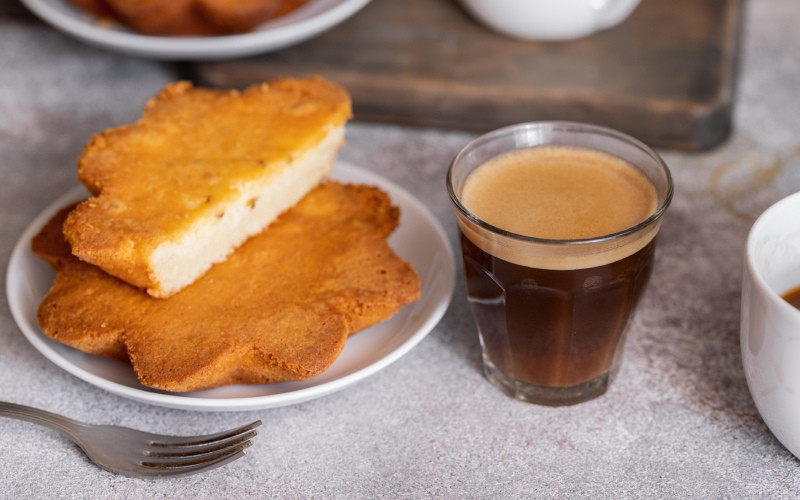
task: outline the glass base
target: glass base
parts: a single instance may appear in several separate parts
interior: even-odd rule
[[[562,406],[571,405],[587,401],[604,394],[609,386],[610,374],[606,373],[586,383],[571,387],[548,387],[538,386],[514,380],[510,378],[495,367],[484,354],[483,359],[485,376],[493,385],[508,395],[519,400],[541,405],[554,406]]]

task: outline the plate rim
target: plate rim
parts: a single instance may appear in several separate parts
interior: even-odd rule
[[[438,279],[445,288],[434,298],[436,302],[434,307],[405,340],[387,354],[343,376],[323,383],[276,394],[222,398],[194,397],[185,394],[164,392],[153,389],[131,387],[105,378],[80,367],[57,352],[48,342],[56,342],[48,337],[35,325],[31,326],[25,317],[18,290],[22,283],[24,271],[19,266],[30,252],[30,242],[33,237],[58,209],[66,203],[75,199],[81,191],[88,194],[82,185],[73,187],[42,209],[25,228],[15,243],[9,259],[6,271],[6,292],[8,305],[19,331],[38,352],[55,365],[74,376],[94,386],[122,397],[158,406],[189,410],[208,411],[235,411],[265,409],[297,404],[329,395],[369,377],[392,364],[410,351],[434,329],[449,308],[455,285],[455,261],[453,249],[446,233],[438,220],[426,206],[409,192],[394,182],[376,173],[345,161],[337,160],[330,178],[347,182],[355,182],[346,178],[356,177],[359,183],[374,184],[388,192],[394,204],[413,207],[417,215],[421,216],[438,237],[436,252],[444,251],[444,263],[436,270],[445,273]],[[436,278],[420,276],[423,280]],[[419,303],[425,299],[432,300],[423,296]],[[427,283],[423,281],[423,292]]]
[[[99,25],[97,17],[70,4],[65,0],[20,0],[23,4],[37,16],[50,25],[74,37],[92,45],[133,55],[168,60],[190,59],[208,60],[255,55],[275,51],[306,40],[336,26],[366,6],[372,0],[314,0],[296,10],[276,19],[265,22],[255,31],[248,33],[214,36],[177,37],[147,35],[130,31],[123,31]],[[306,13],[302,9],[313,5],[314,1],[321,3],[326,1],[331,3],[319,12]],[[63,9],[75,13],[69,14],[54,6],[54,2],[61,4]]]

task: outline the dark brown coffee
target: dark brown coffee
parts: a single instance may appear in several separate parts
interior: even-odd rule
[[[463,218],[459,224],[468,296],[480,333],[488,378],[515,396],[544,404],[567,404],[594,397],[605,390],[631,316],[651,274],[657,224],[623,235],[618,234],[646,220],[656,210],[657,192],[648,178],[635,166],[619,158],[598,151],[572,147],[548,146],[516,150],[496,157],[476,168],[465,180],[462,202],[476,217],[512,235],[478,226]],[[584,240],[568,244],[565,240]]]
[[[508,262],[483,251],[462,234],[461,240],[468,296],[479,330],[485,354],[497,369],[511,379],[542,387],[575,387],[607,374],[611,369],[630,317],[648,281],[652,268],[655,239],[631,255],[620,260],[596,267],[568,270],[537,269]]]
[[[799,286],[783,294],[782,297],[787,301],[793,306],[798,309],[800,309],[800,286]]]

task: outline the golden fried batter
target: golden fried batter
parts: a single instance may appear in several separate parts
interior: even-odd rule
[[[399,213],[386,194],[374,187],[347,185],[328,181],[313,191],[260,234],[247,241],[223,263],[217,265],[189,287],[167,299],[156,299],[70,256],[68,247],[57,235],[60,219],[54,218],[34,240],[33,250],[56,268],[57,276],[52,288],[39,307],[38,320],[46,335],[89,352],[120,358],[127,354],[142,384],[170,391],[190,391],[237,383],[267,383],[306,379],[322,372],[336,359],[348,335],[392,316],[400,307],[418,298],[420,282],[412,267],[395,255],[385,240],[397,225]]]
[[[232,34],[250,32],[260,24],[285,14],[304,4],[309,0],[70,0],[76,6],[101,17],[118,21],[144,34],[160,36],[202,36]]]
[[[197,0],[197,5],[201,13],[213,25],[227,32],[244,32],[251,31],[255,26],[289,12],[304,4],[308,0]]]
[[[78,164],[78,176],[94,196],[70,213],[63,231],[76,256],[157,297],[167,297],[194,281],[214,263],[219,262],[250,236],[258,232],[308,192],[333,168],[335,156],[343,140],[345,123],[350,115],[350,98],[341,87],[317,77],[302,80],[284,79],[251,87],[241,92],[193,87],[188,81],[170,84],[148,103],[138,123],[104,131],[94,136],[84,150]]]
[[[72,4],[94,15],[104,19],[116,19],[117,16],[106,0],[70,0]]]
[[[213,35],[222,33],[222,31],[209,23],[201,15],[194,0],[105,0],[121,21],[136,30],[145,34],[166,36],[177,35]]]
[[[38,320],[44,331],[54,339],[83,351],[125,361],[129,359],[122,337],[125,318],[113,314],[98,322],[98,311],[114,311],[122,304],[137,304],[142,295],[140,291],[108,275],[96,267],[81,262],[72,255],[68,244],[64,239],[61,228],[68,213],[73,209],[74,205],[60,210],[32,240],[32,250],[51,265],[57,272],[56,284],[51,288],[44,302],[48,303],[47,307],[41,307],[38,312]],[[101,283],[105,291],[99,294],[96,283]]]

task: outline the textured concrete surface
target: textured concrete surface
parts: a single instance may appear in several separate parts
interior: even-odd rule
[[[247,457],[214,472],[182,479],[147,481],[113,475],[92,466],[77,448],[53,431],[18,421],[0,419],[0,498],[259,498],[795,498],[800,496],[800,463],[775,440],[758,416],[745,383],[738,346],[738,320],[743,244],[752,221],[767,205],[800,188],[800,62],[798,58],[800,5],[794,0],[756,0],[748,3],[734,134],[724,146],[707,153],[662,152],[676,179],[676,197],[664,224],[653,281],[630,332],[622,369],[610,392],[597,400],[567,408],[544,408],[510,400],[487,384],[480,373],[479,346],[459,280],[451,307],[436,329],[408,355],[365,381],[332,396],[289,407],[243,413],[208,413],[166,409],[119,398],[65,373],[40,355],[19,332],[4,300],[0,301],[0,398],[60,412],[85,421],[128,425],[158,432],[189,433],[209,432],[257,417],[265,422]],[[90,133],[135,119],[145,99],[176,76],[170,66],[112,54],[86,46],[30,18],[0,14],[0,261],[4,270],[16,238],[35,215],[75,182],[74,162]],[[442,182],[450,157],[472,136],[465,133],[358,124],[351,125],[342,158],[374,170],[406,187],[433,210],[455,244],[455,224]]]

